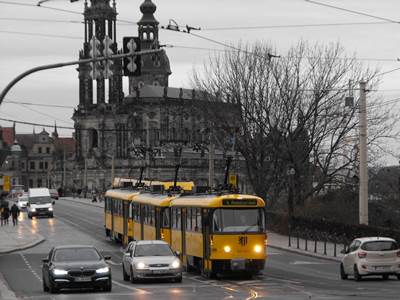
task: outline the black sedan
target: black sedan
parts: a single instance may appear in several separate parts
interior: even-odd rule
[[[64,288],[90,288],[101,289],[108,292],[112,289],[111,269],[106,262],[111,257],[101,255],[94,246],[88,246],[79,245],[75,246],[58,246],[51,249],[47,258],[43,259],[42,273],[43,281],[43,290],[55,293]]]

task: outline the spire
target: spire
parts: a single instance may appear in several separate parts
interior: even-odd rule
[[[57,125],[55,120],[54,132],[52,133],[52,137],[55,138],[55,139],[59,137],[57,129]]]

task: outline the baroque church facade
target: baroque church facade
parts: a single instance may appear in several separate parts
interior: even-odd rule
[[[216,186],[224,181],[227,153],[215,141],[215,147],[210,145],[210,122],[203,108],[214,104],[206,101],[205,93],[199,91],[169,87],[168,83],[171,72],[169,60],[165,51],[161,50],[158,54],[141,55],[141,75],[129,77],[129,94],[124,96],[122,83],[123,73],[122,60],[114,60],[113,75],[106,79],[101,77],[94,80],[90,77],[91,64],[79,64],[79,104],[73,115],[76,143],[76,160],[81,171],[76,173],[73,183],[76,188],[83,187],[102,189],[109,187],[113,177],[124,177],[139,178],[140,170],[144,169],[143,178],[151,180],[172,180],[179,168],[177,180],[190,180],[200,185],[211,185]],[[116,54],[119,48],[117,41],[116,19],[117,13],[115,0],[110,5],[110,0],[91,0],[89,5],[86,0],[84,13],[85,35],[83,48],[80,52],[80,59],[90,58],[90,40],[95,37],[102,42],[107,35],[113,40],[112,48]],[[155,17],[156,6],[151,0],[145,0],[140,7],[142,16],[138,23],[138,35],[141,50],[160,49],[158,22]],[[244,176],[241,175],[242,188],[244,188]]]

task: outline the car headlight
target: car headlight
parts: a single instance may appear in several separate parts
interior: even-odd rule
[[[31,210],[32,212],[36,212],[36,208],[32,208]]]
[[[68,273],[68,271],[60,269],[53,269],[53,271],[52,271],[54,275],[67,275]]]
[[[224,251],[227,253],[231,252],[231,247],[227,245],[228,246],[224,246]]]
[[[49,211],[53,211],[53,208],[51,207],[48,208]]]
[[[255,245],[254,247],[254,251],[257,253],[261,253],[262,251],[262,246],[260,245]]]
[[[110,270],[110,268],[108,267],[103,267],[105,268],[100,268],[96,270],[96,273],[99,274],[104,274],[109,272]]]
[[[172,265],[171,263],[172,268],[179,268],[180,266],[180,261],[178,260],[174,260],[176,261],[173,261]]]
[[[142,262],[140,262],[136,264],[136,268],[139,269],[143,269],[147,266]]]

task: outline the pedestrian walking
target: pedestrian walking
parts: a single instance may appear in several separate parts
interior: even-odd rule
[[[4,220],[3,217],[3,207],[1,204],[0,209],[0,221],[2,227],[3,225]]]
[[[2,216],[3,220],[3,224],[6,225],[10,224],[9,223],[8,219],[9,219],[10,214],[10,210],[8,204],[8,202],[6,202],[3,207]]]
[[[11,208],[11,217],[12,215],[13,226],[19,225],[18,224],[18,219],[20,212],[20,211],[17,205],[14,203]]]

